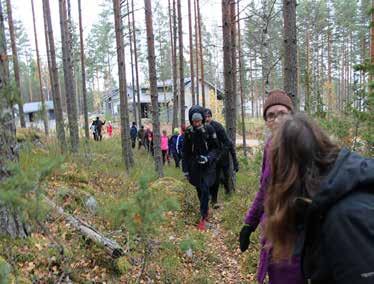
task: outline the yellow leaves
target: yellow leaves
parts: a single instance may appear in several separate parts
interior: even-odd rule
[[[133,218],[134,222],[134,223],[138,224],[138,225],[142,223],[142,218],[138,212],[137,214],[135,214]]]
[[[33,270],[34,270],[35,266],[34,262],[28,262],[26,265],[26,270],[30,272]]]

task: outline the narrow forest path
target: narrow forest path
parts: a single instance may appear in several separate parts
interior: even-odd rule
[[[206,243],[210,250],[215,250],[217,255],[219,258],[218,263],[211,272],[215,277],[215,283],[241,283],[246,282],[245,278],[242,274],[240,270],[239,257],[240,251],[231,249],[226,245],[225,239],[225,235],[227,233],[221,224],[221,220],[222,216],[219,208],[218,210],[214,210],[213,215],[210,219],[209,227],[208,232],[210,236],[210,240]]]

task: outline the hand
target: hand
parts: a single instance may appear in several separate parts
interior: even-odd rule
[[[207,163],[208,163],[209,159],[208,161],[208,157],[201,155],[200,155],[197,162],[202,165],[203,165]]]
[[[249,246],[250,242],[250,236],[253,231],[251,227],[247,224],[245,224],[242,228],[240,232],[239,243],[240,241],[240,250],[243,252],[247,250]]]

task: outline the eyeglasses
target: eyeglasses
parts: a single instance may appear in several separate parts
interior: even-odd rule
[[[278,112],[269,112],[266,116],[266,120],[267,122],[271,122],[275,120],[277,118],[282,118],[290,113],[284,111],[280,111]]]

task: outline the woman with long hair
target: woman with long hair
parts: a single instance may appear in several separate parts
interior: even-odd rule
[[[279,128],[283,120],[293,113],[293,108],[292,102],[288,95],[282,90],[271,90],[264,104],[263,115],[266,126],[270,130],[271,135],[265,144],[259,189],[251,205],[248,210],[244,220],[244,224],[241,230],[239,240],[242,253],[249,248],[251,234],[259,227],[263,229],[266,223],[266,215],[264,212],[264,205],[265,199],[268,194],[268,185],[271,178],[270,161],[270,150],[272,142],[272,138]],[[257,282],[263,284],[267,275],[269,279],[269,284],[303,284],[300,265],[300,259],[297,255],[289,261],[281,261],[277,262],[273,261],[267,240],[262,233],[261,242],[261,248],[257,273]]]
[[[317,125],[303,114],[297,114],[285,119],[273,138],[270,153],[271,178],[265,203],[265,212],[267,219],[265,226],[265,236],[271,249],[272,259],[276,262],[290,260],[295,254],[300,255],[303,275],[306,283],[346,283],[363,284],[374,283],[374,159],[363,158],[357,154],[346,149],[339,149]]]

